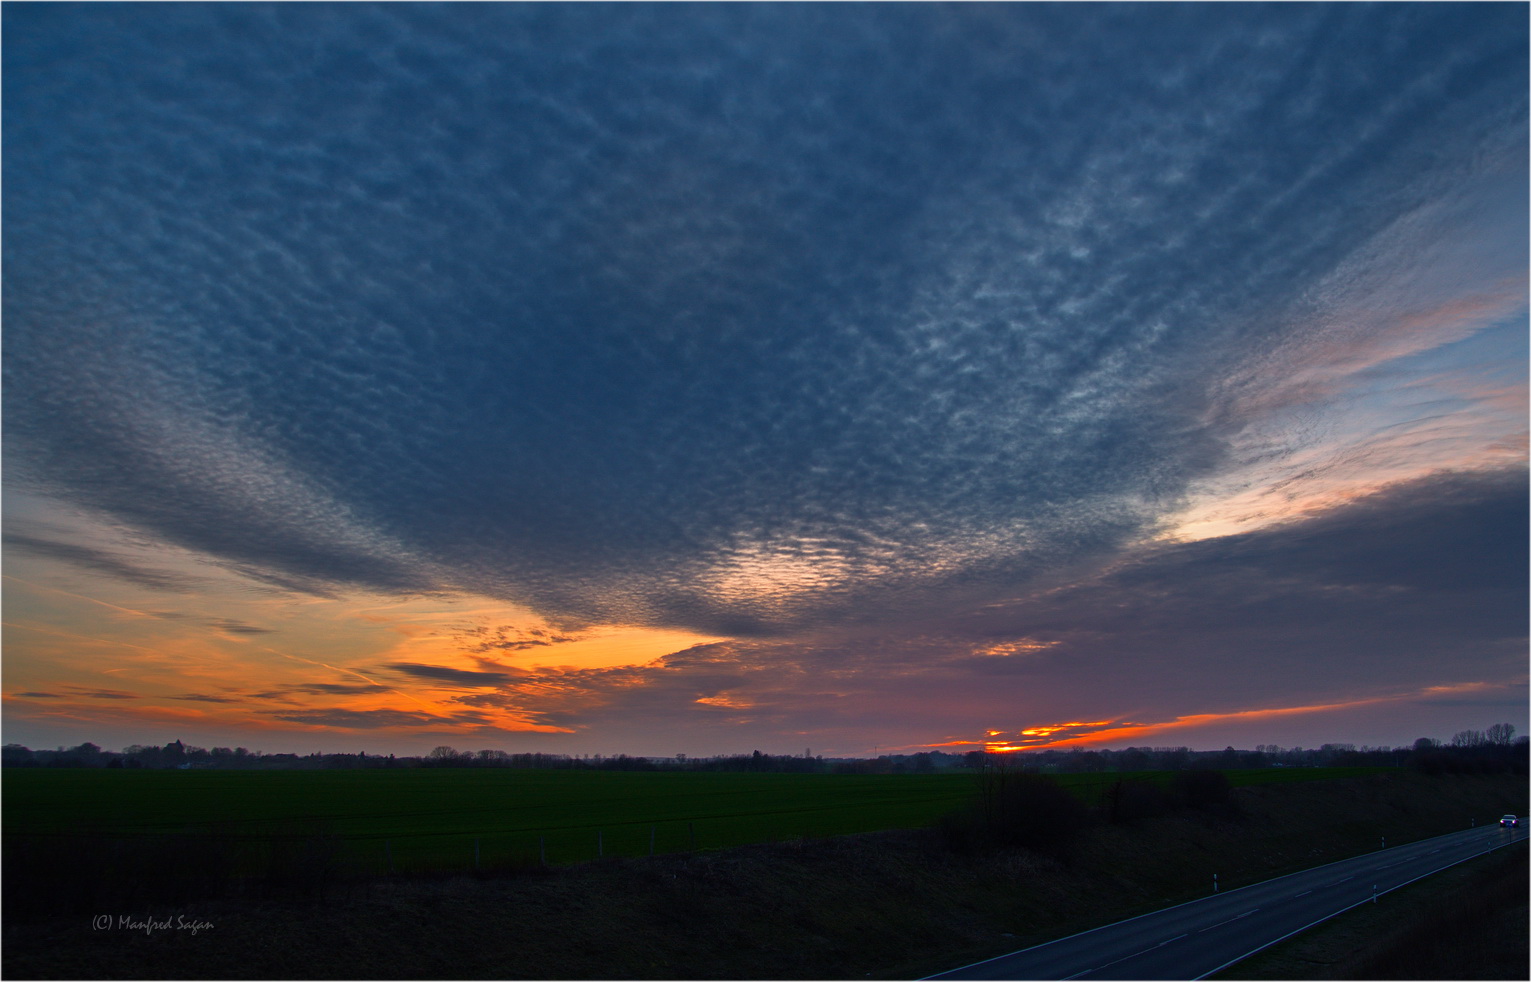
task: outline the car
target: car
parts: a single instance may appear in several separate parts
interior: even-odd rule
[[[1512,814],[1506,814],[1500,820],[1500,826],[1507,828],[1516,828],[1519,824],[1519,820],[1517,816]]]

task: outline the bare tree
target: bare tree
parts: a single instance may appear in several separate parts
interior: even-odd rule
[[[1486,741],[1491,744],[1502,746],[1508,746],[1514,737],[1515,727],[1507,723],[1498,723],[1489,727],[1485,734]]]
[[[427,756],[428,762],[437,766],[443,766],[451,764],[457,761],[461,755],[453,748],[449,746],[443,745],[434,748]]]

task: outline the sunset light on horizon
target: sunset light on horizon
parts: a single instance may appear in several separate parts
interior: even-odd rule
[[[1139,746],[1396,745],[1528,718],[1528,26],[1519,4],[4,4],[3,725],[7,744],[241,746],[260,751],[423,754],[437,746],[578,755],[967,753]]]

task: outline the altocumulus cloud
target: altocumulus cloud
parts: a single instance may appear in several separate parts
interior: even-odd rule
[[[1453,216],[1491,196],[1525,161],[1524,11],[1514,6],[895,6],[876,13],[840,6],[297,5],[21,6],[6,10],[5,445],[12,484],[86,507],[281,587],[307,590],[468,591],[520,601],[565,624],[619,620],[757,637],[861,619],[870,625],[1008,591],[1049,569],[1108,557],[1155,532],[1195,485],[1235,465],[1253,414],[1291,403],[1291,385],[1262,370],[1371,346],[1390,324],[1340,315],[1413,271],[1386,247],[1430,227],[1486,317],[1519,309],[1523,255],[1452,252]],[[431,724],[421,713],[336,711],[279,718],[352,727]],[[151,580],[104,554],[14,539],[81,565]],[[503,681],[479,674],[401,663],[394,670],[451,684]]]
[[[108,550],[15,531],[7,531],[3,537],[4,546],[62,560],[87,571],[123,579],[155,590],[187,592],[195,588],[197,580],[193,577],[147,567]]]

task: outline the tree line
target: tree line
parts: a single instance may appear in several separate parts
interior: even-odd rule
[[[1327,743],[1315,748],[1260,745],[1251,750],[1194,751],[1187,747],[1130,747],[1118,750],[1057,749],[999,753],[977,750],[956,754],[938,751],[859,758],[753,753],[702,757],[661,757],[515,753],[494,749],[463,751],[442,745],[421,756],[330,753],[264,753],[240,747],[197,747],[176,740],[163,746],[131,745],[116,753],[87,742],[71,748],[33,749],[17,744],[5,744],[0,762],[6,767],[46,767],[156,769],[290,769],[465,768],[730,771],[735,772],[873,774],[933,773],[963,769],[981,772],[999,765],[1042,773],[1090,773],[1248,769],[1270,767],[1367,766],[1411,767],[1427,773],[1527,772],[1528,740],[1509,723],[1499,723],[1482,730],[1462,730],[1446,741],[1421,736],[1412,745],[1398,747]]]

